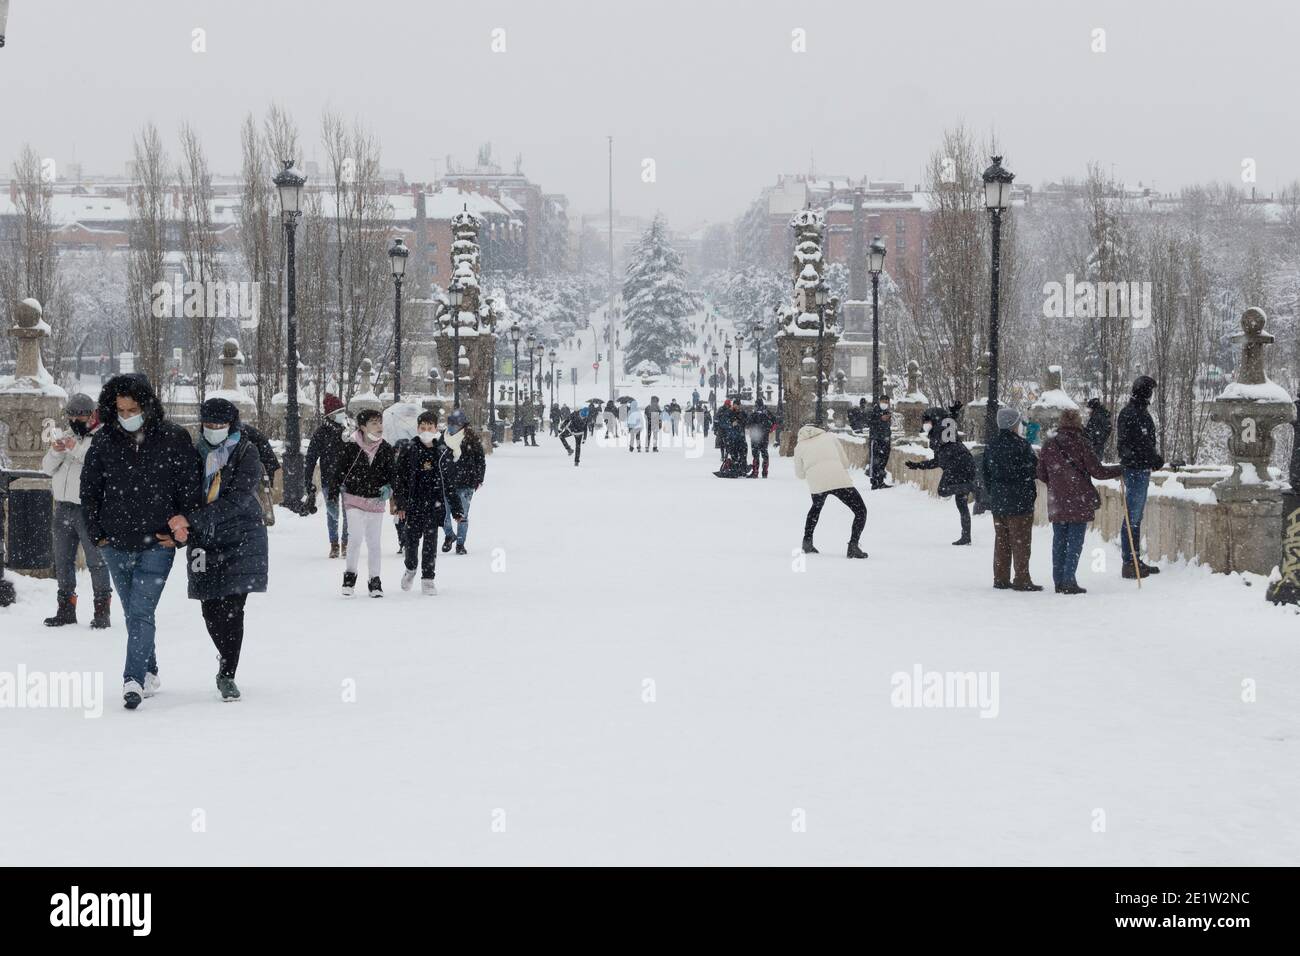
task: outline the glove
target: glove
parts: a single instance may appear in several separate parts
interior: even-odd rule
[[[385,484],[385,485],[381,487],[379,496],[380,500],[387,500],[393,495],[393,491],[390,485]]]

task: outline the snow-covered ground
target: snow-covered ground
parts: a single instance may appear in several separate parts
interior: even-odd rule
[[[118,606],[111,631],[41,626],[54,607],[54,583],[18,578],[20,602],[0,612],[0,672],[103,671],[107,701],[98,720],[71,709],[1,709],[0,864],[671,864],[1294,864],[1300,861],[1297,618],[1237,579],[1172,565],[1140,591],[1120,577],[1117,549],[1088,539],[1079,597],[992,591],[990,520],[976,517],[974,548],[953,548],[955,509],[907,487],[868,493],[867,562],[843,559],[848,509],[829,501],[817,537],[822,555],[796,558],[807,494],[783,459],[769,481],[717,480],[715,452],[641,454],[589,445],[577,470],[550,437],[539,448],[502,447],[473,506],[469,556],[439,555],[438,597],[401,592],[392,527],[385,532],[385,599],[339,597],[342,562],[327,560],[323,512],[304,520],[283,512],[272,532],[271,593],[250,598],[239,704],[216,701],[214,654],[178,564],[158,610],[162,693],[130,713],[118,701],[125,635]],[[995,709],[894,707],[894,675],[916,669],[998,675]],[[1049,533],[1035,531],[1034,576],[1050,585]],[[1243,681],[1254,681],[1258,702],[1243,702]]]

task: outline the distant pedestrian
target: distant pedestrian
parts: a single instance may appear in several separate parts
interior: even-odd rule
[[[775,419],[761,398],[756,398],[754,410],[748,415],[746,425],[752,458],[750,478],[759,478],[761,458],[761,474],[764,479],[768,478],[769,464],[769,438],[775,426]]]
[[[1099,460],[1104,460],[1107,447],[1112,430],[1111,414],[1098,397],[1091,397],[1086,404],[1090,410],[1085,429],[1086,435],[1090,444]]]
[[[1149,406],[1158,382],[1144,374],[1134,381],[1130,400],[1121,411],[1117,420],[1117,443],[1125,490],[1125,502],[1133,546],[1141,550],[1141,526],[1148,494],[1151,472],[1163,468],[1164,460],[1158,449],[1157,434]],[[1122,577],[1133,579],[1158,574],[1160,569],[1136,559],[1129,542],[1130,532],[1121,535]]]
[[[867,427],[869,434],[870,468],[870,488],[875,489],[885,489],[893,487],[886,482],[887,468],[892,446],[892,415],[889,395],[882,395],[879,402],[875,404],[868,416]]]

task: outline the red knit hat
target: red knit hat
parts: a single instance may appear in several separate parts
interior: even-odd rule
[[[338,396],[326,392],[323,403],[324,413],[327,416],[344,408],[344,404]]]

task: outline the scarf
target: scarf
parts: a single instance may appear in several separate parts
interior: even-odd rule
[[[240,433],[236,430],[221,444],[214,447],[210,445],[203,438],[203,445],[209,449],[205,457],[204,474],[205,503],[214,503],[220,492],[221,483],[220,474],[221,470],[228,461],[231,454],[240,441]]]
[[[353,436],[353,439],[366,455],[369,463],[373,464],[374,458],[383,439],[376,439],[372,441],[368,439],[363,430],[357,429]]]
[[[448,433],[444,435],[444,441],[451,450],[453,455],[453,461],[458,461],[462,453],[461,445],[465,435],[465,431],[463,428],[453,435]]]

